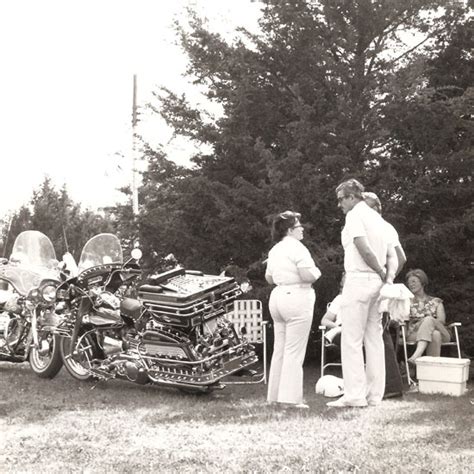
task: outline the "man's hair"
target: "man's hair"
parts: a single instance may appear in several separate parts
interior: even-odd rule
[[[350,179],[345,181],[338,185],[336,189],[336,193],[342,190],[344,192],[344,196],[352,195],[356,198],[363,200],[362,194],[364,191],[364,187],[358,180],[354,179]]]
[[[363,192],[362,195],[364,200],[368,206],[375,210],[380,214],[382,214],[382,207],[381,202],[377,195],[375,193],[371,192]]]
[[[281,213],[275,216],[273,220],[272,227],[272,237],[273,241],[279,241],[287,235],[288,230],[294,226],[297,220],[300,220],[301,214],[289,210]]]

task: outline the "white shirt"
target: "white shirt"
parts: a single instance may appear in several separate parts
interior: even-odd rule
[[[387,229],[387,238],[389,242],[394,248],[398,246],[401,246],[398,233],[394,227],[389,222],[385,221],[384,221],[386,225]]]
[[[266,274],[271,276],[276,285],[287,285],[304,283],[301,279],[298,272],[298,268],[304,268],[313,269],[313,272],[319,277],[321,273],[315,264],[308,249],[298,240],[289,236],[285,236],[282,240],[273,246],[268,255]]]
[[[369,207],[364,201],[359,201],[346,215],[345,225],[341,233],[341,241],[344,248],[344,267],[346,272],[375,272],[364,260],[355,246],[354,239],[357,237],[366,237],[372,250],[376,256],[381,267],[384,267],[386,263],[388,246],[393,245],[389,240],[387,233],[387,222],[374,210]]]

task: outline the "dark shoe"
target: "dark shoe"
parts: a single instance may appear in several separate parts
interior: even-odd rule
[[[399,392],[391,392],[384,394],[384,395],[383,399],[398,398],[403,396],[403,394],[400,390]]]

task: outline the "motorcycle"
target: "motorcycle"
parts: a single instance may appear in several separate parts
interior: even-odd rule
[[[140,384],[152,383],[188,391],[207,392],[225,387],[220,380],[229,375],[241,372],[258,360],[252,345],[240,338],[231,322],[225,318],[227,307],[240,293],[240,289],[233,278],[208,275],[178,267],[153,276],[146,284],[137,284],[141,272],[138,262],[141,256],[139,248],[132,251],[132,257],[124,263],[119,239],[114,234],[100,234],[91,239],[83,249],[78,267],[79,274],[58,287],[58,299],[64,306],[56,311],[63,315],[61,350],[64,366],[71,375],[78,380],[122,378]]]
[[[56,288],[60,285],[61,273],[53,245],[47,236],[37,231],[26,231],[19,234],[15,240],[10,258],[0,260],[0,279],[8,289],[0,290],[0,361],[17,362],[28,361],[33,371],[41,378],[53,378],[62,367],[58,341],[54,334],[55,328],[59,322],[54,310]]]

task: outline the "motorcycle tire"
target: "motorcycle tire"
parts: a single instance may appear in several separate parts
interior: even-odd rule
[[[89,381],[93,379],[93,376],[89,373],[88,369],[90,366],[90,361],[95,358],[95,350],[96,344],[91,334],[86,336],[80,340],[78,349],[81,355],[81,360],[76,360],[71,356],[70,342],[70,338],[61,338],[60,346],[62,361],[66,369],[71,376],[77,380],[82,381]]]
[[[54,378],[61,369],[63,364],[60,352],[60,344],[59,337],[48,333],[47,339],[48,341],[48,349],[46,354],[41,354],[38,348],[32,347],[28,358],[30,366],[34,373],[41,378],[51,379]]]

